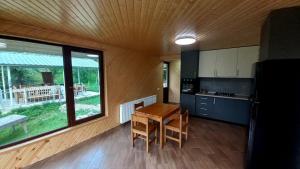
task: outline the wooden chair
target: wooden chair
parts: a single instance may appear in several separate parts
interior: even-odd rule
[[[135,139],[140,138],[146,141],[146,151],[149,152],[149,143],[151,143],[154,139],[156,144],[157,144],[157,135],[158,129],[157,131],[157,126],[150,123],[149,122],[148,118],[144,117],[141,117],[134,114],[132,114],[131,123],[131,128],[132,144],[133,148]],[[154,137],[151,141],[150,139],[150,136],[154,131],[154,134],[155,132]]]
[[[136,110],[144,107],[144,101],[134,104],[134,110]]]
[[[144,107],[144,101],[134,104],[134,109],[135,111],[139,109]],[[153,120],[149,120],[151,124],[155,123],[156,126],[157,124],[159,124],[154,121]]]
[[[165,123],[164,129],[165,127],[164,136],[164,140],[166,143],[167,139],[169,139],[175,141],[179,143],[179,147],[181,148],[182,146],[182,134],[186,135],[185,136],[186,141],[187,140],[188,134],[188,127],[189,123],[188,114],[188,110],[187,110],[182,114],[183,113],[178,113],[171,117],[170,121],[166,124]],[[178,138],[175,137],[173,133],[174,132],[178,133]],[[172,135],[167,135],[167,131],[170,130]]]

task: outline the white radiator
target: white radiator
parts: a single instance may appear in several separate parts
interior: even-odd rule
[[[120,123],[122,124],[131,120],[131,115],[134,111],[134,104],[144,101],[144,106],[146,106],[156,103],[156,95],[152,95],[154,96],[151,96],[139,99],[125,103],[121,104],[120,107]]]

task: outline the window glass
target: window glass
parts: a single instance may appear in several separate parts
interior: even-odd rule
[[[71,51],[72,59],[72,64],[73,84],[75,108],[75,116],[76,120],[79,120],[93,116],[101,114],[101,110],[100,87],[100,83],[99,60],[99,55],[97,54],[77,52]]]
[[[66,107],[64,69],[63,62],[62,47],[22,41],[3,39],[0,38],[0,146],[13,143],[19,141],[39,135],[68,126],[67,112]]]
[[[166,88],[168,87],[168,77],[169,79],[168,74],[168,65],[169,64],[165,63],[163,65],[163,87]]]

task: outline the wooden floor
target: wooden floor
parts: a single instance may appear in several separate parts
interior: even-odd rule
[[[246,137],[246,128],[234,125],[197,118],[192,118],[191,121],[190,133],[188,141],[184,143],[181,150],[177,144],[168,141],[162,151],[158,145],[151,144],[149,155],[145,151],[145,146],[143,141],[138,140],[134,148],[131,147],[130,136],[130,125],[121,126],[90,140],[71,149],[36,164],[27,169],[243,169],[245,152]]]

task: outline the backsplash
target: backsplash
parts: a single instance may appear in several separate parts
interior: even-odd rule
[[[250,96],[251,94],[253,84],[254,80],[249,78],[200,78],[199,83],[199,88],[208,90],[210,92],[227,92],[234,93],[237,95],[241,95]]]

